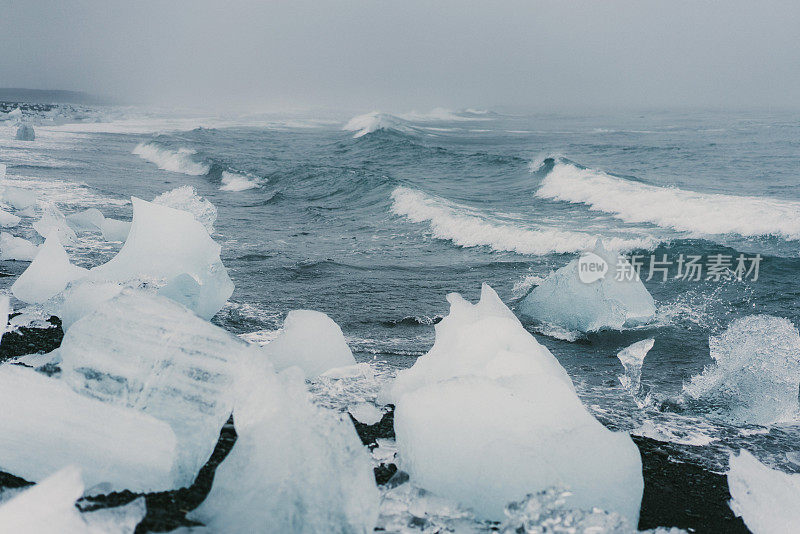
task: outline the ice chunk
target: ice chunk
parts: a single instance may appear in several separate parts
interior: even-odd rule
[[[113,282],[92,282],[84,280],[70,286],[64,293],[64,300],[59,316],[62,322],[62,327],[65,331],[81,318],[90,313],[100,304],[117,296],[123,289],[123,285]]]
[[[21,492],[0,507],[0,526],[3,531],[24,534],[133,534],[138,523],[144,518],[146,507],[143,497],[124,506],[81,514],[76,506],[76,502],[81,496],[84,490],[80,469],[76,466],[67,466],[36,485]]]
[[[3,231],[0,235],[0,260],[32,261],[35,257],[40,247],[22,238],[16,237],[11,234]]]
[[[131,222],[118,220],[115,219],[105,218],[100,227],[104,239],[108,241],[113,241],[124,242],[129,234],[132,224]]]
[[[2,341],[2,337],[7,330],[8,322],[9,315],[12,310],[10,304],[10,298],[6,295],[0,295],[0,326],[0,342]]]
[[[638,402],[640,386],[641,386],[641,376],[644,358],[654,345],[655,339],[649,338],[635,343],[627,347],[618,353],[617,356],[624,368],[625,374],[618,377],[621,384]]]
[[[373,425],[381,421],[384,413],[372,404],[364,403],[359,403],[349,408],[350,415],[359,422],[366,425]]]
[[[155,198],[153,202],[160,205],[171,207],[175,209],[186,211],[192,214],[198,221],[204,225],[210,235],[214,232],[214,224],[217,218],[217,209],[210,201],[206,200],[199,196],[194,188],[186,185],[164,193]]]
[[[250,348],[243,341],[198,317],[181,305],[165,297],[126,288],[119,296],[96,305],[92,312],[71,325],[66,332],[60,348],[62,379],[76,391],[108,403],[140,410],[170,424],[177,436],[179,447],[178,484],[184,486],[190,486],[197,473],[209,458],[217,442],[220,430],[230,416],[233,405],[233,365]]]
[[[781,534],[791,532],[800,532],[800,474],[790,474],[771,469],[760,462],[749,452],[741,450],[738,456],[730,455],[730,469],[727,476],[728,484],[731,496],[730,507],[736,515],[742,518],[749,530],[756,534]]]
[[[99,232],[105,219],[101,211],[95,208],[91,208],[81,212],[71,214],[66,217],[66,221],[73,230],[77,232]]]
[[[20,222],[21,218],[4,210],[0,209],[0,227],[4,227],[7,228],[16,226]]]
[[[3,189],[2,196],[2,201],[17,210],[23,210],[36,206],[37,200],[35,193],[26,189],[17,188],[17,187],[8,186]],[[3,174],[0,174],[0,178],[2,178]]]
[[[9,119],[17,119],[21,117],[22,117],[22,112],[20,108],[16,106],[16,108],[10,111],[6,114],[6,118]]]
[[[520,304],[518,311],[523,315],[537,321],[583,332],[589,332],[605,329],[619,329],[648,322],[655,315],[655,305],[652,297],[637,276],[629,262],[622,256],[606,250],[599,239],[593,251],[585,253],[552,274],[530,292]],[[630,279],[622,278],[617,281],[617,272],[633,274]]]
[[[234,419],[238,438],[233,450],[217,469],[211,491],[203,504],[189,516],[206,524],[210,530],[231,533],[341,532],[366,534],[373,531],[378,516],[379,496],[368,455],[350,423],[339,419],[334,413],[315,406],[310,401],[301,373],[294,367],[277,376],[266,361],[254,360],[245,366],[237,384],[237,403],[234,410]]]
[[[763,315],[755,315],[733,320],[727,330],[720,335],[709,337],[710,356],[715,362],[684,385],[684,394],[707,403],[723,418],[735,422],[766,424],[794,419],[798,413],[798,390],[800,386],[800,335],[797,328],[787,319]]]
[[[176,438],[169,425],[141,412],[109,405],[76,393],[60,380],[47,377],[29,368],[17,365],[0,364],[0,403],[4,408],[0,413],[0,469],[30,481],[38,481],[66,465],[75,464],[82,467],[86,484],[110,483],[114,490],[159,491],[177,487],[173,475],[176,453]]]
[[[35,132],[32,126],[28,124],[24,123],[20,124],[16,132],[15,139],[23,141],[35,141]]]
[[[72,265],[66,252],[59,241],[57,232],[54,231],[39,248],[34,260],[15,282],[11,288],[13,295],[20,300],[29,304],[42,303],[64,290],[68,283],[85,276],[88,270]]]
[[[484,285],[480,302],[474,306],[457,295],[450,295],[451,313],[436,326],[436,342],[429,353],[419,358],[411,369],[400,372],[389,396],[396,402],[395,427],[402,468],[410,474],[413,483],[443,497],[454,499],[485,519],[502,520],[505,504],[554,486],[564,486],[573,493],[573,506],[582,509],[600,508],[620,514],[632,524],[637,524],[643,488],[640,453],[627,434],[611,432],[589,414],[575,393],[571,380],[555,358],[530,335],[491,289]]]
[[[42,214],[40,220],[33,223],[33,227],[41,236],[46,238],[54,231],[58,232],[58,237],[62,244],[69,244],[73,242],[77,239],[75,232],[69,225],[65,217],[55,204],[48,202],[41,202]]]
[[[315,377],[331,369],[356,364],[355,360],[338,325],[324,313],[310,310],[293,310],[287,315],[282,330],[277,337],[262,349],[270,359],[277,370],[282,370],[291,366],[299,366],[308,378]]]
[[[540,344],[525,329],[490,286],[483,284],[480,301],[475,306],[455,293],[446,296],[451,306],[450,314],[435,326],[436,336],[434,346],[427,354],[417,359],[413,367],[399,372],[395,381],[380,398],[387,403],[394,403],[405,393],[429,384],[434,384],[451,378],[471,375],[493,378],[523,374],[542,374],[563,382],[572,388],[570,377],[548,349]]]
[[[184,274],[190,276],[198,285],[191,309],[206,319],[213,317],[223,306],[233,291],[233,284],[220,258],[220,246],[211,238],[206,230],[190,213],[133,198],[133,224],[124,245],[118,254],[107,263],[91,270],[89,278],[96,281],[128,282],[134,280],[145,280],[165,284]]]

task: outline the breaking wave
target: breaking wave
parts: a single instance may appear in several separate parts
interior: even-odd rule
[[[207,174],[211,168],[210,164],[198,160],[196,155],[197,151],[185,148],[171,149],[152,142],[141,143],[134,148],[133,154],[137,155],[143,159],[157,165],[159,169],[195,176],[199,176]]]
[[[343,126],[342,130],[354,132],[353,138],[358,138],[377,131],[395,131],[405,133],[411,133],[425,128],[432,123],[467,121],[484,121],[493,119],[495,114],[488,111],[470,109],[458,112],[442,108],[437,108],[429,112],[425,113],[414,112],[394,115],[375,111],[353,117]]]
[[[671,187],[661,187],[624,179],[596,170],[581,167],[560,158],[547,158],[531,165],[532,171],[547,169],[543,166],[553,164],[536,193],[537,197],[587,205],[593,210],[609,213],[624,221],[632,223],[652,223],[661,227],[700,234],[736,234],[747,237],[753,236],[774,235],[790,239],[800,239],[800,202],[758,197],[695,192]]]
[[[625,251],[654,248],[658,243],[656,239],[646,237],[631,239],[615,237],[608,238],[594,234],[549,228],[524,227],[489,216],[471,208],[412,189],[400,186],[392,192],[392,212],[416,223],[428,222],[434,237],[451,241],[458,246],[467,247],[487,246],[496,251],[511,252],[529,255],[543,255],[553,253],[572,253],[591,248],[600,236],[610,248]]]

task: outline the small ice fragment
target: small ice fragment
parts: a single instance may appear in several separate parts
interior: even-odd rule
[[[91,208],[81,212],[71,214],[66,217],[67,222],[72,229],[77,232],[99,232],[105,219],[101,211],[96,208]]]
[[[357,364],[333,368],[326,371],[320,375],[320,376],[332,379],[363,378],[367,380],[372,380],[375,376],[373,369],[368,363],[359,363]]]
[[[789,474],[769,468],[760,462],[749,452],[741,450],[738,456],[732,454],[730,458],[730,466],[727,478],[731,496],[730,507],[735,514],[743,519],[749,530],[756,534],[781,534],[791,532],[800,532],[800,474]]]
[[[301,373],[294,367],[277,376],[262,355],[256,352],[252,361],[243,366],[237,382],[237,401],[233,415],[238,436],[235,447],[218,468],[208,498],[189,516],[206,524],[211,531],[237,533],[336,532],[368,533],[373,531],[378,517],[379,495],[368,454],[356,434],[352,424],[341,420],[333,413],[312,404]]]
[[[572,261],[549,276],[522,301],[518,310],[521,314],[535,320],[582,332],[591,332],[603,329],[619,329],[648,322],[655,315],[655,305],[652,297],[642,283],[625,257],[604,248],[599,239],[593,250]],[[603,272],[602,277],[587,283],[581,277],[587,276],[580,271],[585,264],[595,266],[595,273]],[[625,273],[633,273],[632,278],[617,280],[617,271]],[[596,270],[605,264],[606,271]]]
[[[710,354],[715,363],[706,367],[702,373],[693,377],[682,387],[685,395],[707,403],[724,419],[735,422],[765,425],[795,419],[798,413],[798,391],[800,387],[800,332],[788,319],[764,315],[753,315],[734,320],[721,335],[709,337]]]
[[[35,141],[35,132],[32,126],[23,122],[18,128],[16,132],[15,139],[23,141]]]
[[[0,209],[0,227],[8,228],[17,226],[21,220],[21,218],[4,210]]]
[[[359,403],[349,408],[349,413],[359,422],[366,425],[373,425],[381,421],[384,413],[372,404],[364,403]]]
[[[57,232],[54,231],[39,248],[34,260],[15,282],[11,288],[13,295],[21,301],[31,304],[38,304],[43,303],[63,290],[69,282],[86,276],[88,270],[72,265],[66,252],[59,241]]]
[[[131,222],[118,220],[109,218],[105,218],[100,227],[103,237],[107,241],[124,242],[129,234],[132,224]]]
[[[310,310],[295,310],[288,313],[283,328],[276,338],[262,348],[278,371],[294,366],[300,367],[307,378],[312,378],[334,368],[354,365],[356,362],[340,328],[330,317],[323,313]]]
[[[38,215],[34,206],[30,206],[28,207],[18,211],[17,214],[19,217],[30,218],[34,218]]]
[[[1,198],[3,202],[9,205],[16,210],[24,210],[35,206],[37,202],[36,194],[32,191],[25,189],[10,186],[6,186],[3,190]],[[0,178],[2,178],[2,174],[0,174]]]
[[[59,349],[62,360],[62,380],[76,391],[110,404],[136,409],[168,423],[172,426],[179,442],[177,476],[180,485],[189,486],[216,446],[220,430],[230,416],[233,406],[233,376],[236,363],[250,349],[247,344],[224,330],[200,318],[184,307],[163,296],[127,289],[113,299],[97,304],[92,312],[69,326]]]
[[[0,235],[0,260],[33,261],[40,247],[22,238],[16,237],[11,234],[3,231]]]
[[[641,376],[644,358],[654,345],[655,339],[649,338],[635,343],[627,347],[618,353],[617,356],[624,368],[625,374],[617,377],[623,386],[639,404],[638,398],[641,382]]]
[[[64,465],[75,464],[82,468],[85,481],[90,486],[104,482],[111,483],[115,491],[160,491],[177,487],[173,472],[176,458],[176,437],[168,424],[138,411],[109,405],[75,392],[60,380],[48,377],[22,365],[0,365],[0,403],[4,408],[0,413],[0,469],[30,481],[39,481]]]
[[[194,188],[186,185],[164,193],[156,197],[153,201],[153,203],[188,212],[192,214],[200,223],[204,225],[209,234],[213,234],[214,230],[213,226],[217,218],[217,209],[210,201],[206,200],[199,196]]]
[[[66,218],[56,205],[50,202],[41,202],[42,214],[40,220],[33,223],[33,227],[41,236],[46,238],[54,231],[58,232],[58,237],[62,244],[69,244],[74,242],[77,238],[75,232],[69,225]]]
[[[196,281],[200,287],[192,308],[199,316],[209,319],[219,311],[233,292],[233,283],[220,259],[221,248],[209,235],[205,228],[188,212],[133,198],[133,223],[124,245],[116,256],[106,263],[91,270],[89,276],[90,280],[124,282],[139,280],[155,281],[163,285],[184,273]]]
[[[82,518],[86,523],[88,527],[88,534],[134,534],[138,525],[144,518],[147,512],[146,499],[142,496],[124,505],[111,508],[105,508],[83,513]]]

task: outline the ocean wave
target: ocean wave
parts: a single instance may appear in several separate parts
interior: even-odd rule
[[[222,171],[221,176],[222,185],[220,186],[220,190],[225,191],[237,192],[252,189],[259,186],[258,180],[253,175],[229,171]]]
[[[428,222],[434,237],[450,241],[462,247],[487,246],[496,251],[511,252],[529,255],[541,255],[553,253],[572,253],[591,248],[598,238],[602,238],[608,247],[623,251],[654,248],[658,243],[656,239],[647,237],[628,239],[550,228],[524,227],[497,219],[468,207],[401,186],[396,188],[392,194],[392,212],[417,223]]]
[[[209,163],[198,160],[196,151],[191,149],[185,148],[171,149],[152,142],[141,143],[134,148],[133,154],[137,155],[143,159],[157,165],[159,169],[195,176],[199,176],[207,174],[212,166]]]
[[[759,197],[697,192],[670,187],[659,187],[614,176],[598,170],[583,168],[562,159],[553,159],[531,164],[532,170],[538,170],[542,164],[552,161],[552,167],[542,181],[535,196],[547,199],[586,204],[593,210],[609,213],[626,222],[633,223],[650,223],[663,227],[702,235],[725,234],[737,234],[745,237],[774,235],[790,239],[800,239],[800,202]]]
[[[403,133],[412,133],[420,129],[426,129],[436,131],[451,131],[451,128],[433,128],[427,123],[437,123],[467,121],[484,121],[493,119],[494,114],[488,111],[476,110],[453,111],[443,108],[436,108],[427,113],[414,112],[399,114],[391,114],[375,111],[353,117],[343,126],[342,130],[354,132],[354,139],[378,131],[395,131]]]

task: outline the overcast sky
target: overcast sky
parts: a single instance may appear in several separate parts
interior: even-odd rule
[[[450,107],[550,109],[686,107],[798,107],[800,103],[800,2],[684,1],[483,1],[417,0],[167,1],[0,0],[0,86],[80,90],[128,101],[216,106],[237,104],[265,110],[320,106],[342,109],[398,111]]]

